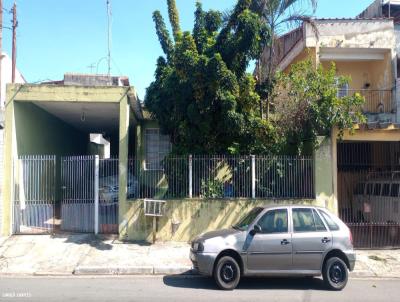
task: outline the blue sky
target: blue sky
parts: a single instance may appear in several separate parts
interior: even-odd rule
[[[75,72],[88,73],[92,70],[87,67],[92,64],[96,65],[107,53],[107,25],[106,0],[17,0],[19,25],[17,38],[18,44],[17,66],[28,81],[33,82],[62,79],[65,72]],[[131,84],[135,86],[140,97],[144,98],[146,88],[153,79],[156,59],[162,52],[156,36],[152,19],[152,12],[158,8],[167,19],[166,0],[111,0],[113,13],[112,56],[113,60],[112,69],[112,74],[121,74],[129,76]],[[353,17],[363,10],[373,0],[319,0],[318,9],[316,13],[316,17]],[[193,23],[193,15],[195,7],[195,0],[176,0],[180,13],[181,23],[183,30],[191,30]],[[216,9],[223,10],[231,8],[236,0],[201,0],[205,9]],[[11,55],[11,30],[4,28],[3,33],[3,49]],[[106,61],[102,59],[98,65],[98,73],[107,73]],[[5,12],[3,18],[5,27],[11,27],[11,14]],[[12,7],[13,0],[3,0],[3,4],[6,11]]]

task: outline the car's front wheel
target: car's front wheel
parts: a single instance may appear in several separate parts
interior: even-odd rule
[[[229,256],[222,256],[218,261],[214,269],[214,278],[216,282],[220,289],[227,290],[232,290],[236,288],[240,280],[241,275],[240,274],[240,269],[239,265],[235,259]]]
[[[323,279],[325,284],[329,289],[334,290],[342,290],[346,285],[348,281],[348,271],[347,266],[343,260],[337,257],[332,257],[327,260],[323,269]]]

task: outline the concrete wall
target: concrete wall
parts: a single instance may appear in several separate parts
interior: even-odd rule
[[[81,155],[86,154],[88,143],[88,135],[79,131],[31,103],[25,103],[15,102],[14,108],[16,137],[17,141],[17,155],[56,155],[60,156],[67,155]]]
[[[315,161],[315,182],[316,198],[317,202],[325,207],[329,208],[332,212],[336,214],[338,213],[337,196],[335,192],[335,183],[336,179],[335,177],[337,169],[336,140],[332,144],[332,139],[328,137],[319,137],[319,148],[315,151],[314,155]]]
[[[306,47],[322,47],[345,48],[383,49],[395,49],[395,37],[393,20],[389,19],[369,20],[357,20],[351,19],[335,20],[327,19],[325,20],[314,20],[317,28],[317,34],[311,25],[307,24],[306,27]]]
[[[302,50],[298,55],[293,58],[290,58],[290,64],[283,69],[283,72],[287,73],[290,72],[291,66],[292,65],[298,63],[307,59],[311,59],[313,63],[317,64],[316,57],[316,49],[313,47],[309,48],[307,48]]]
[[[374,0],[365,10],[358,15],[358,17],[363,18],[377,18],[382,17],[382,0]]]
[[[266,200],[236,199],[226,200],[187,199],[181,200],[168,200],[165,206],[165,214],[163,218],[158,218],[156,238],[160,241],[179,241],[188,242],[196,236],[207,231],[223,228],[228,228],[254,207],[270,204],[303,204],[324,206],[324,204],[315,200],[278,200],[280,201]],[[124,240],[139,241],[152,241],[152,228],[153,218],[144,216],[143,200],[129,201],[130,207],[127,213],[125,224],[121,227],[120,238]]]

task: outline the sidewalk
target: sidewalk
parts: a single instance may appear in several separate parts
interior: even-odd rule
[[[0,275],[117,275],[158,274],[162,275],[171,274],[194,274],[189,259],[189,245],[185,243],[170,242],[166,243],[157,243],[153,245],[145,244],[123,243],[115,239],[101,239],[89,234],[76,234],[72,235],[66,234],[53,237],[48,235],[24,236],[24,235],[0,238]],[[357,260],[355,270],[351,273],[351,277],[358,278],[400,278],[400,250],[381,250],[379,251],[357,251]]]

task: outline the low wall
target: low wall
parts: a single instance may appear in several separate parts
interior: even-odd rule
[[[168,200],[166,204],[166,209],[164,217],[158,218],[156,238],[159,241],[179,241],[188,242],[196,236],[204,232],[217,229],[229,227],[236,222],[244,215],[254,207],[270,204],[296,204],[325,206],[325,203],[314,200],[271,200],[233,199],[229,200],[223,199],[218,200],[196,199],[185,199],[181,200]],[[132,200],[128,202],[130,206],[120,224],[120,239],[134,241],[152,241],[152,228],[153,218],[144,216],[143,200]]]

